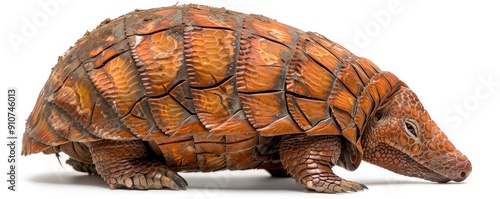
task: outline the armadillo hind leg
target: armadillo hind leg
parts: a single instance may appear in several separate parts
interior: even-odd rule
[[[285,137],[280,146],[280,155],[282,163],[284,167],[296,181],[298,185],[303,187],[308,190],[319,192],[332,193],[356,191],[363,190],[367,186],[351,181],[345,180],[333,173],[332,169],[333,163],[339,158],[341,150],[341,143],[338,136],[316,136],[297,135]]]
[[[176,190],[182,189],[186,189],[187,183],[184,179],[161,162],[153,159],[149,155],[142,141],[138,140],[132,141],[118,141],[104,140],[101,141],[89,143],[90,152],[97,171],[101,176],[109,185],[113,189],[118,188],[141,189],[157,189],[168,188]]]
[[[98,175],[98,174],[95,168],[95,165],[91,163],[89,163],[78,161],[72,158],[70,158],[65,162],[74,168],[76,171],[87,173],[90,175]]]
[[[88,148],[85,144],[76,142],[71,142],[58,146],[58,150],[63,152],[67,154],[70,158],[65,162],[74,168],[77,171],[87,173],[91,175],[97,175],[97,170],[96,172],[95,166],[92,161],[92,158],[90,152]]]

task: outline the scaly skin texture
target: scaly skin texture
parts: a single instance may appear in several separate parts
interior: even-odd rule
[[[467,178],[472,169],[470,161],[458,150],[454,146],[431,118],[420,102],[415,94],[409,88],[403,87],[393,95],[382,108],[377,111],[377,115],[371,121],[364,136],[363,141],[364,154],[363,160],[374,164],[406,176],[417,177],[436,182],[447,182],[451,180],[459,182]]]
[[[168,168],[162,163],[148,157],[146,149],[141,141],[101,141],[88,144],[96,170],[112,189],[119,188],[148,189],[153,189],[170,188],[175,190],[186,189],[187,182],[175,172]]]
[[[318,136],[312,137],[310,136],[301,135],[297,136],[286,136],[280,146],[280,154],[283,166],[291,175],[291,177],[295,179],[298,185],[312,191],[330,193],[357,191],[362,190],[367,187],[358,183],[345,180],[334,174],[331,168],[340,156],[341,148],[340,138],[337,136]]]
[[[402,174],[440,182],[464,180],[471,171],[471,162],[457,150],[440,130],[405,83],[390,72],[384,71],[367,59],[356,56],[343,47],[315,32],[306,32],[259,15],[250,15],[222,9],[196,5],[183,5],[130,12],[113,20],[106,19],[94,30],[84,36],[60,58],[40,93],[33,110],[26,123],[22,154],[26,155],[42,152],[47,154],[64,152],[72,158],[67,162],[78,171],[97,173],[113,188],[149,189],[160,188],[185,189],[186,183],[175,171],[201,171],[265,169],[274,177],[292,176],[305,189],[331,193],[362,190],[361,184],[344,180],[332,172],[331,167],[335,165],[353,171],[364,160]]]

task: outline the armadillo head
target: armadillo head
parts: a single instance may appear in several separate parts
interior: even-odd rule
[[[399,90],[394,93],[380,108],[369,122],[363,135],[362,144],[364,152],[363,156],[363,160],[403,175],[420,178],[436,182],[461,181],[467,178],[470,173],[472,168],[471,163],[450,141],[431,118],[420,102],[416,95],[406,86],[402,86]]]

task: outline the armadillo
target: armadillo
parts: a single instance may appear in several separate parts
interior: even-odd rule
[[[341,178],[332,171],[333,165],[355,171],[363,160],[403,175],[439,182],[462,181],[467,178],[472,169],[471,163],[450,141],[431,118],[409,86],[389,72],[384,71],[367,59],[357,56],[338,44],[317,33],[303,31],[259,15],[249,15],[224,9],[195,5],[185,5],[135,11],[112,20],[107,20],[82,38],[59,59],[43,89],[27,122],[23,142],[23,156],[40,152],[47,154],[65,153],[70,157],[67,162],[78,171],[99,175],[113,188],[148,189],[186,189],[188,183],[177,173],[183,171],[201,171],[265,169],[274,177],[292,177],[300,187],[313,191],[331,193],[359,191],[367,187],[362,184]]]

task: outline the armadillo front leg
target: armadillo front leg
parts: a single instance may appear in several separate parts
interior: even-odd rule
[[[331,168],[334,162],[339,158],[341,150],[341,143],[338,136],[314,136],[298,135],[294,136],[285,137],[280,146],[280,155],[283,166],[290,174],[292,178],[296,179],[297,184],[311,191],[332,193],[364,190],[362,189],[367,187],[358,183],[345,180],[334,174]]]
[[[186,189],[187,184],[185,180],[175,172],[171,170],[161,162],[148,158],[147,151],[142,141],[117,141],[105,140],[91,143],[90,142],[89,147],[96,170],[112,189],[119,188],[142,189],[154,189],[169,188],[177,190],[182,189]]]

